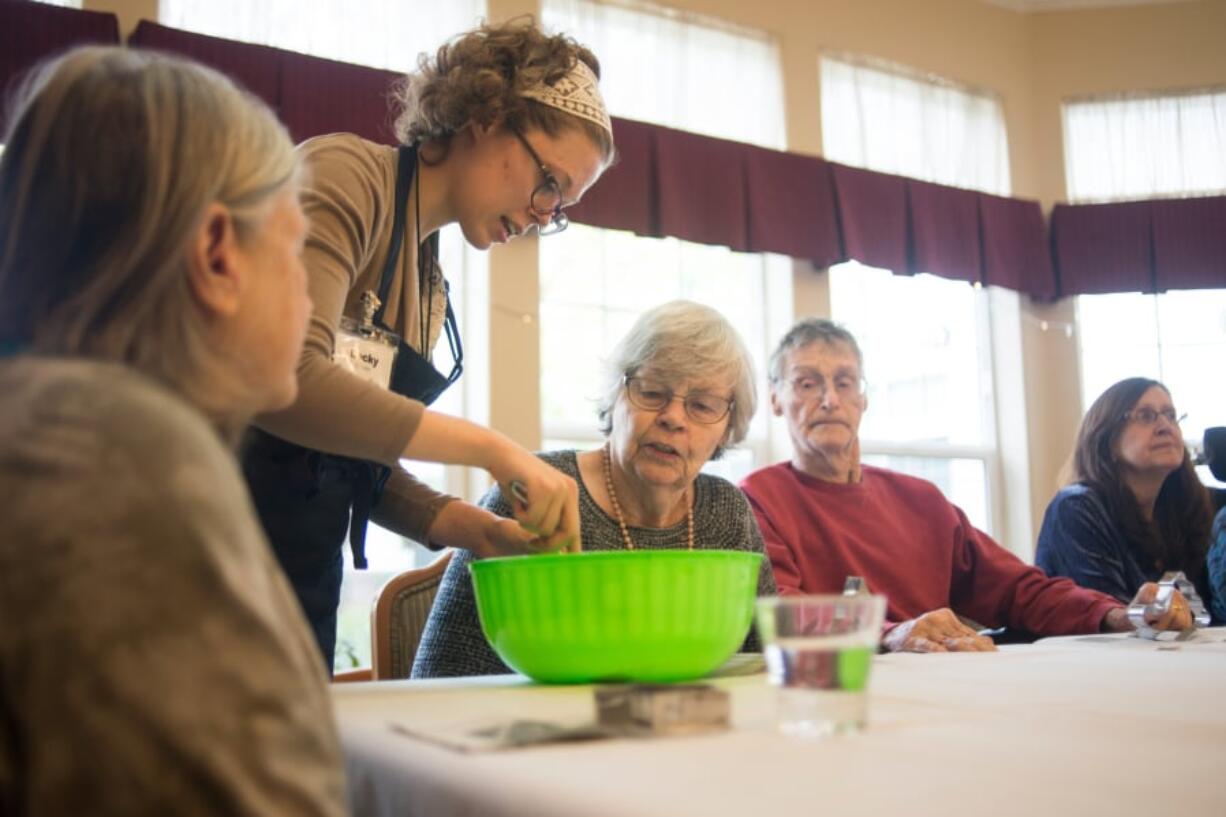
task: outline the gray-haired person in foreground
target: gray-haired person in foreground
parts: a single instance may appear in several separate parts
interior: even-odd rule
[[[311,304],[300,256],[307,225],[299,204],[299,164],[287,133],[270,110],[215,71],[166,55],[106,47],[75,50],[38,70],[19,101],[0,161],[0,591],[0,815],[340,815],[346,812],[342,759],[324,672],[303,615],[256,519],[229,442],[255,413],[289,405]]]
[[[715,310],[692,302],[675,300],[644,313],[620,342],[607,362],[598,410],[599,427],[606,440],[602,446],[588,451],[563,450],[538,455],[577,480],[583,542],[585,551],[636,549],[719,549],[764,552],[762,539],[746,498],[732,483],[701,471],[702,466],[745,438],[756,404],[752,362],[736,330]],[[415,658],[413,678],[511,673],[488,644],[481,631],[468,565],[473,556],[458,550],[449,564]],[[480,504],[503,516],[511,516],[510,504],[495,486]],[[775,587],[768,560],[763,560],[757,594],[774,595]],[[744,648],[758,649],[752,632]]]

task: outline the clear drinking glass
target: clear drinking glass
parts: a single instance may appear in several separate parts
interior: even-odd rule
[[[886,604],[884,595],[816,595],[764,598],[757,602],[757,624],[771,683],[777,687],[777,723],[782,732],[799,737],[816,738],[859,731],[867,724],[867,690],[872,659],[877,650]]]

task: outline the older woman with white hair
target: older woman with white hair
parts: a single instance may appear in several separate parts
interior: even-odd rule
[[[745,496],[728,481],[700,471],[708,461],[719,458],[727,446],[743,441],[756,406],[752,362],[737,332],[716,310],[688,301],[675,301],[652,309],[640,317],[609,359],[598,414],[605,445],[590,451],[566,450],[539,454],[542,459],[575,478],[580,490],[580,520],[585,551],[655,549],[720,549],[764,553],[762,538]],[[468,566],[471,554],[457,551],[451,560],[439,590],[414,663],[413,677],[460,676],[510,672],[482,636]],[[503,517],[512,515],[508,501],[495,486],[480,503]],[[763,560],[758,595],[773,595],[776,589],[768,561]],[[757,649],[754,633],[749,634],[744,648]]]

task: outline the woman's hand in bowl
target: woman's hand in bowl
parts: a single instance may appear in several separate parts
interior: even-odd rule
[[[538,550],[576,552],[581,551],[580,528],[578,505],[578,487],[574,479],[513,444],[493,461],[488,469],[498,482],[505,498],[511,506],[515,521],[544,543]]]
[[[434,545],[467,549],[479,558],[531,554],[550,551],[549,543],[526,529],[515,520],[502,517],[482,508],[458,500],[449,503],[440,510],[429,532],[430,542]]]

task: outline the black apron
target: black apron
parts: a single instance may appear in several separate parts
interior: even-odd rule
[[[263,528],[303,608],[323,654],[327,671],[332,672],[343,561],[342,548],[348,536],[356,569],[367,568],[364,547],[367,524],[391,471],[381,464],[317,451],[291,443],[254,427],[249,431],[242,455],[243,469]],[[429,405],[461,376],[463,353],[458,328],[448,295],[446,301],[444,329],[455,364],[449,375],[441,375],[428,360],[401,339],[392,373],[390,390]],[[389,331],[382,321],[404,236],[407,198],[416,166],[416,146],[403,146],[399,149],[393,234],[380,283],[379,297],[382,304],[374,316],[375,325]],[[438,242],[436,234],[418,247],[419,297],[426,304],[422,328],[423,350],[428,336],[428,320]],[[424,256],[431,274],[422,274]]]

